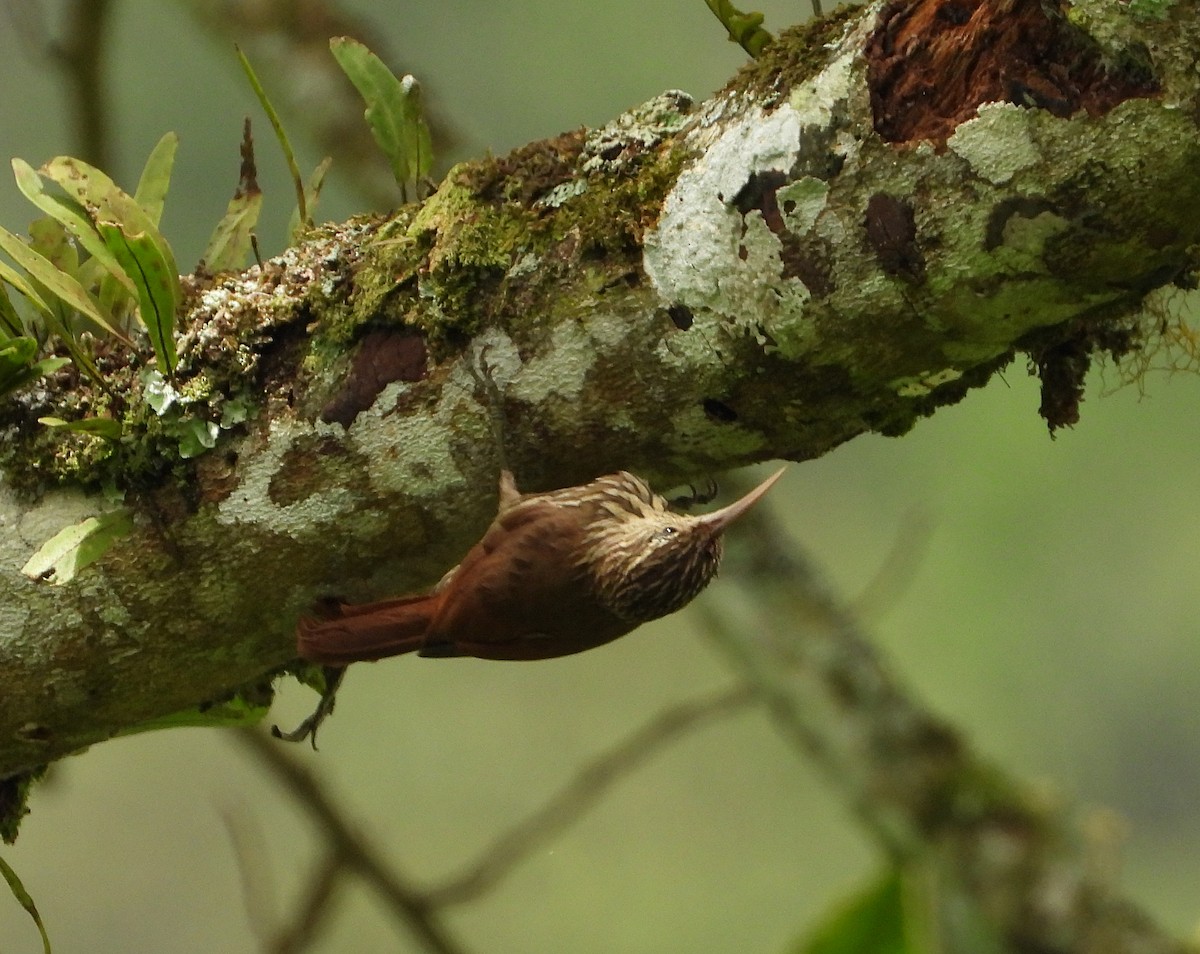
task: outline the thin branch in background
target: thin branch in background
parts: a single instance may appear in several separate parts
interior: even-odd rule
[[[56,61],[61,65],[69,87],[69,98],[73,110],[77,155],[98,168],[111,168],[110,123],[107,77],[103,61],[112,0],[70,0],[65,13],[63,38],[52,48]]]
[[[863,589],[848,605],[849,612],[858,620],[871,620],[880,618],[896,605],[911,588],[917,572],[923,563],[932,536],[933,522],[928,513],[921,511],[910,511],[903,516],[892,543],[882,563]]]
[[[220,811],[220,816],[229,837],[238,871],[245,911],[253,934],[264,947],[278,924],[276,898],[268,855],[261,828],[244,809],[227,807]]]
[[[335,849],[330,849],[309,874],[309,880],[295,905],[296,917],[280,918],[270,862],[260,827],[246,811],[229,808],[220,813],[231,842],[237,864],[244,904],[251,929],[264,954],[297,954],[316,943],[320,931],[332,915],[335,891],[350,871]]]
[[[328,921],[333,911],[333,903],[338,888],[342,885],[347,868],[341,856],[335,851],[329,851],[310,874],[309,882],[296,908],[298,913],[285,927],[279,930],[271,943],[263,945],[264,954],[298,954],[316,943],[321,930]]]
[[[754,539],[731,563],[723,585],[742,589],[741,606],[755,608],[738,614],[705,602],[716,643],[758,691],[784,737],[818,763],[897,863],[936,859],[949,883],[985,913],[1014,950],[1133,951],[1181,954],[1184,945],[1162,933],[1140,910],[1119,896],[1094,862],[1069,810],[1048,804],[1000,770],[978,758],[954,730],[911,697],[888,672],[852,614],[828,590],[791,541],[761,511],[746,516],[741,537]]]
[[[710,695],[682,702],[663,711],[623,741],[584,764],[566,785],[532,814],[495,839],[475,864],[460,874],[428,892],[428,901],[436,907],[462,903],[477,898],[491,889],[516,866],[586,813],[617,784],[673,743],[705,724],[728,716],[757,702],[758,692],[748,685],[740,684]]]
[[[439,923],[431,906],[421,893],[388,867],[365,840],[355,832],[325,792],[315,777],[278,743],[262,733],[249,729],[235,731],[234,736],[258,757],[259,763],[265,766],[318,823],[340,864],[362,877],[379,893],[395,917],[430,951],[440,954],[465,954],[465,950]]]
[[[46,50],[50,45],[50,34],[43,5],[41,0],[10,0],[0,6],[12,27],[12,34],[19,39],[18,48],[22,52]]]
[[[497,838],[466,871],[423,893],[407,887],[392,887],[390,893],[402,895],[407,909],[428,914],[443,907],[474,900],[492,889],[515,868],[594,807],[613,787],[678,740],[709,723],[727,717],[758,703],[758,692],[749,685],[741,684],[676,704],[664,710],[620,742],[583,765],[566,785],[534,812]],[[357,838],[338,809],[324,797],[311,775],[277,746],[270,745],[259,733],[240,733],[253,749],[268,754],[268,766],[281,778],[292,793],[319,821],[332,842],[347,854],[347,864],[365,874],[369,869],[379,883],[396,880]]]

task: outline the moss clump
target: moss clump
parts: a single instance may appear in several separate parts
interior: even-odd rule
[[[765,47],[759,57],[743,66],[725,88],[725,92],[743,92],[768,106],[783,102],[793,87],[812,78],[829,62],[830,52],[826,46],[841,37],[847,23],[862,14],[862,6],[844,5],[824,16],[783,30]]]
[[[402,212],[371,240],[356,275],[351,306],[322,315],[319,338],[342,349],[369,328],[402,326],[419,330],[433,353],[513,314],[526,313],[533,297],[587,260],[599,261],[615,253],[618,260],[604,264],[607,277],[628,271],[630,265],[620,252],[637,253],[686,157],[671,141],[646,146],[632,143],[615,162],[593,161],[586,172],[580,167],[585,156],[583,133],[572,133],[519,149],[503,159],[488,158],[456,167],[419,210]]]
[[[15,842],[21,821],[29,811],[27,804],[30,789],[47,771],[48,766],[43,765],[33,770],[0,780],[0,837],[7,845]]]

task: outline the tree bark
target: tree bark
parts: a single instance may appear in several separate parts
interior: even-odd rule
[[[1051,17],[1036,0],[922,0],[852,9],[782,35],[722,91],[699,107],[669,92],[599,130],[583,130],[456,168],[423,204],[321,230],[297,247],[243,274],[191,278],[179,347],[182,362],[166,396],[134,356],[110,360],[115,397],[96,392],[70,372],[12,398],[1,413],[9,440],[3,451],[0,638],[0,775],[16,775],[141,723],[257,684],[292,658],[295,619],[321,595],[372,599],[425,586],[456,560],[491,518],[502,451],[524,491],[567,485],[622,467],[665,485],[713,470],[773,458],[807,460],[867,430],[897,435],[1025,352],[1043,379],[1043,412],[1051,427],[1072,423],[1091,354],[1125,354],[1142,340],[1144,297],[1183,278],[1200,235],[1200,148],[1194,51],[1200,47],[1200,19],[1187,4],[1093,0]],[[134,528],[64,586],[23,575],[28,558],[60,529],[119,506],[130,511]],[[37,416],[76,418],[100,412],[123,421],[120,442],[38,426]],[[501,396],[497,406],[477,377],[482,365]],[[504,449],[492,438],[492,412],[503,415]]]

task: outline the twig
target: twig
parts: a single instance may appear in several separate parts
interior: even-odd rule
[[[738,585],[745,593],[741,605],[754,607],[753,618],[732,620],[710,602],[703,604],[712,619],[716,642],[755,686],[784,736],[825,769],[884,847],[898,862],[936,858],[953,883],[991,917],[1014,950],[1183,952],[1183,945],[1163,933],[1098,875],[1066,811],[1051,809],[998,769],[975,756],[957,733],[908,695],[884,667],[852,615],[825,588],[797,550],[761,512],[746,516],[741,537],[753,537],[753,551],[734,556],[723,586]]]
[[[395,916],[431,951],[441,954],[465,954],[465,949],[447,933],[438,922],[429,899],[388,868],[368,843],[352,830],[340,811],[336,808],[313,775],[280,745],[261,733],[249,729],[236,731],[235,735],[284,786],[292,795],[317,821],[340,861],[371,884],[385,900]]]
[[[263,947],[271,954],[297,954],[315,943],[320,930],[332,911],[332,901],[347,869],[344,859],[336,850],[330,850],[310,875],[310,879],[301,901],[297,906],[298,916],[277,933],[272,943]]]
[[[275,918],[275,895],[271,869],[263,842],[261,829],[245,811],[228,807],[221,810],[220,814],[232,846],[242,888],[243,902],[252,932],[264,947],[274,930]]]
[[[81,157],[97,167],[107,168],[111,165],[109,153],[109,118],[106,75],[103,66],[103,55],[112,0],[72,0],[65,15],[65,34],[62,42],[55,51],[67,77],[70,88]]]
[[[682,702],[666,709],[623,741],[585,764],[563,788],[529,816],[498,837],[475,864],[460,874],[428,892],[426,901],[435,907],[462,903],[477,898],[492,888],[523,860],[574,822],[599,801],[611,788],[669,745],[691,730],[753,704],[757,699],[757,690],[743,683],[711,695]]]
[[[864,587],[847,605],[848,610],[856,620],[875,620],[884,615],[907,594],[928,550],[933,529],[933,521],[929,514],[918,511],[910,511],[901,517],[899,526],[883,561]]]

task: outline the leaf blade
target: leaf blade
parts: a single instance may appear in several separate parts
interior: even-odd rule
[[[62,529],[39,548],[24,565],[21,572],[30,579],[49,582],[55,585],[63,585],[71,581],[86,567],[100,558],[116,540],[133,530],[132,514],[127,510],[119,509],[94,517],[89,517],[82,521]]]
[[[169,131],[160,139],[151,152],[144,166],[133,198],[145,212],[155,226],[159,225],[169,187],[175,157],[179,141],[178,134]]]
[[[121,284],[131,299],[137,297],[133,284],[104,244],[90,219],[79,206],[70,204],[45,192],[40,175],[31,165],[15,157],[11,162],[18,188],[27,199],[47,214],[59,221],[97,262]]]
[[[129,339],[116,328],[111,317],[77,280],[55,266],[51,261],[29,246],[14,234],[0,226],[0,248],[7,254],[33,278],[67,305],[92,320],[110,334],[130,344]],[[27,296],[36,302],[40,296]],[[24,294],[25,290],[14,285]],[[13,282],[4,275],[6,281]]]
[[[44,954],[51,954],[52,950],[48,935],[41,917],[33,900],[13,868],[0,856],[0,873],[6,881],[13,896],[29,915],[35,924],[41,937]]]
[[[409,184],[415,186],[431,169],[431,136],[421,114],[419,83],[410,74],[399,80],[377,55],[360,42],[349,37],[336,37],[330,40],[330,49],[341,68],[359,92],[366,104],[364,115],[376,141],[389,160],[395,178],[407,198]]]

